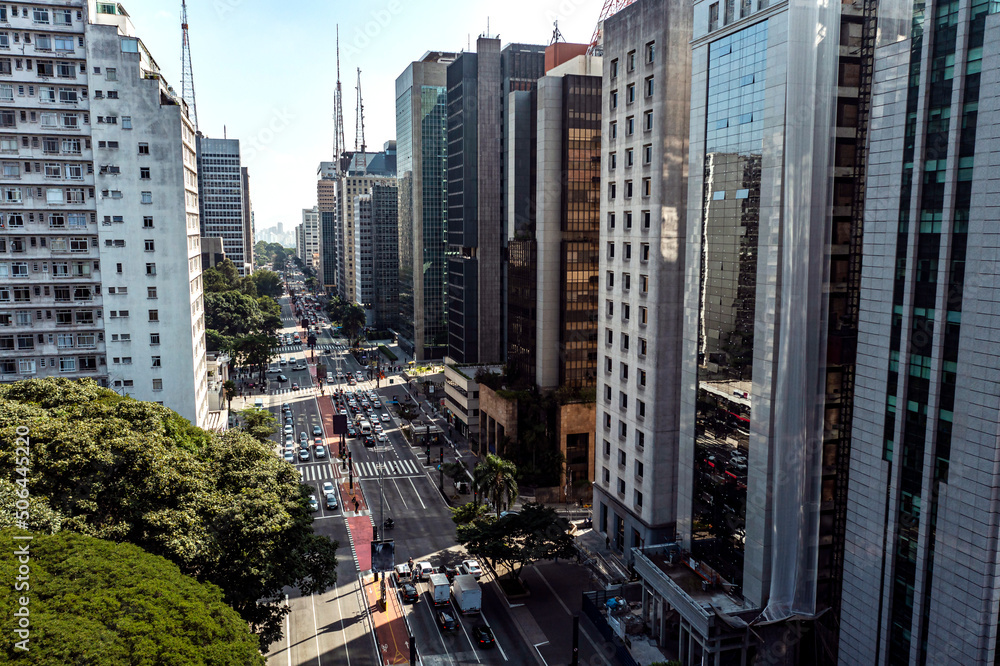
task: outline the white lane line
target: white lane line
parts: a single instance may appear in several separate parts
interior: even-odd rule
[[[315,595],[310,595],[310,599],[313,613],[314,633],[314,639],[316,650],[318,666],[321,666],[322,662],[318,639],[318,625],[315,604]]]
[[[542,661],[545,666],[548,666],[546,661],[538,648],[549,643],[547,641],[540,643],[536,644],[533,646],[538,654],[539,657]]]
[[[396,490],[400,497],[400,499],[403,504],[404,508],[408,508],[408,506],[404,499],[397,483],[395,478],[390,478]]]
[[[416,496],[421,505],[422,509],[426,509],[426,505],[422,501],[420,494],[417,490],[413,481],[413,477],[407,477],[409,480]]]
[[[289,666],[292,664],[291,657],[290,628],[290,619],[291,613],[289,612],[285,617],[286,631],[285,629],[286,645],[286,650],[288,657],[287,662]],[[288,606],[288,594],[285,595],[285,605]]]
[[[532,565],[532,569],[536,572],[550,590],[553,595],[563,608],[566,613],[571,616],[573,615],[571,612],[542,573],[538,570],[536,566]],[[606,659],[598,646],[588,633],[581,627],[580,632],[587,640],[591,645],[597,655],[600,656],[604,663],[610,666],[610,662]]]
[[[451,603],[452,612],[455,614],[457,624],[461,627],[462,631],[466,638],[471,650],[473,651],[474,656],[476,656],[477,662],[482,663],[481,659],[479,657],[474,644],[472,642],[463,624],[460,619],[456,609],[454,603]]]
[[[341,630],[343,637],[343,642],[345,653],[347,656],[347,665],[350,666],[350,659],[348,646],[349,644],[346,633],[346,626],[347,626],[342,607],[339,593],[336,589],[335,592],[341,623]]]
[[[505,661],[509,661],[504,650],[502,648],[499,642],[496,638],[495,631],[494,634],[494,641]],[[487,627],[488,627],[492,630],[491,626],[483,613],[480,610],[480,616]]]

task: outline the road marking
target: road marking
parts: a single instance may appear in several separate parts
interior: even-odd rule
[[[400,497],[401,502],[403,503],[404,507],[408,509],[408,506],[399,489],[399,487],[394,478],[390,478],[396,490]]]
[[[531,567],[539,576],[550,590],[553,595],[563,608],[568,615],[573,616],[573,614],[558,595],[552,586],[534,564]],[[581,627],[580,632],[588,641],[594,649],[596,654],[600,656],[604,663],[610,666],[610,662],[604,657],[599,647],[587,632]]]
[[[495,631],[494,634],[494,641],[497,647],[500,651],[505,661],[509,661],[505,653],[500,644],[496,639]],[[492,631],[492,627],[489,623],[484,614],[480,610],[480,616],[487,627],[489,627]]]
[[[344,640],[343,642],[346,656],[347,654],[347,665],[350,666],[350,660],[346,630],[346,623],[340,599],[340,595],[335,589],[336,599],[341,622],[341,630]]]
[[[463,624],[459,618],[462,614],[457,612],[454,603],[449,603],[455,612],[456,621],[465,636],[470,647],[474,655],[479,663],[483,663],[479,657],[474,644],[472,642]],[[482,615],[481,610],[480,611],[480,615]]]
[[[291,614],[290,612],[285,616],[286,624],[286,629],[285,633],[286,641],[286,650],[288,657],[288,666],[291,666],[291,655],[290,632],[290,618]],[[285,594],[285,604],[287,608],[289,606],[288,601],[288,596],[289,595]]]
[[[536,644],[533,646],[538,654],[539,657],[542,661],[545,666],[548,666],[546,661],[538,648],[549,643],[550,642],[546,641],[541,643]]]
[[[413,477],[407,477],[410,482],[415,494],[423,509],[427,509],[425,505],[422,501],[420,494],[417,490],[413,481]]]
[[[310,599],[313,613],[314,629],[314,640],[316,649],[318,666],[322,665],[320,650],[318,640],[318,625],[315,607],[315,595],[310,595]]]

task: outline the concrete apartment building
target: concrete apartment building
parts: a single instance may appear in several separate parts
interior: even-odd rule
[[[169,89],[119,4],[39,1],[28,6],[0,6],[0,21],[17,30],[35,67],[0,51],[0,98],[9,105],[0,111],[0,148],[4,172],[0,270],[0,372],[3,382],[43,376],[90,377],[126,395],[167,405],[199,426],[207,419],[206,372],[194,134],[183,103]],[[182,227],[165,224],[167,220],[185,220]]]
[[[687,190],[687,151],[690,78],[691,9],[679,0],[640,0],[604,21],[600,234],[598,371],[594,508],[595,527],[608,535],[612,548],[628,559],[628,548],[675,538],[679,407],[677,397],[681,351],[680,338]]]
[[[310,209],[303,209],[299,244],[297,246],[297,256],[302,260],[304,265],[317,271],[318,275],[322,271],[320,250],[321,244],[321,238],[320,215],[317,206]]]
[[[396,80],[396,133],[398,150],[400,315],[399,344],[417,360],[440,359],[446,355],[448,346],[447,211],[447,67],[458,55],[454,53],[432,51],[410,64]]]
[[[198,182],[201,233],[203,237],[222,238],[226,256],[232,260],[241,276],[249,275],[253,269],[253,241],[249,207],[248,176],[245,168],[241,167],[239,139],[213,139],[198,133],[197,138]]]
[[[880,39],[875,50],[868,193],[865,215],[863,278],[849,483],[840,642],[840,664],[996,664],[998,659],[998,602],[1000,587],[997,564],[1000,411],[996,260],[1000,255],[996,234],[1000,165],[1000,5],[994,2],[935,3],[900,3],[900,13],[880,16]]]
[[[87,42],[98,217],[101,221],[98,234],[102,252],[103,311],[109,385],[136,398],[164,404],[199,426],[207,423],[208,409],[204,311],[202,286],[196,136],[184,103],[170,88],[119,5],[93,2]]]

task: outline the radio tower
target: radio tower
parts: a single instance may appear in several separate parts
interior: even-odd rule
[[[363,175],[366,171],[367,167],[365,151],[366,145],[364,135],[364,127],[363,106],[361,86],[361,71],[358,67],[357,92],[356,128],[355,151],[360,151],[360,156],[358,162],[358,167]]]
[[[338,175],[344,171],[342,167],[343,154],[346,150],[346,143],[344,135],[343,110],[342,107],[342,92],[340,76],[339,45],[339,26],[338,24],[336,35],[337,73],[337,78],[335,92],[335,109],[334,118],[335,122],[334,135],[333,157]]]
[[[198,125],[195,94],[188,28],[188,23],[186,7],[186,0],[182,0],[181,26],[182,30],[182,97],[188,106],[190,118],[197,133]]]

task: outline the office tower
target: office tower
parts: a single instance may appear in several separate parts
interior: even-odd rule
[[[255,266],[255,251],[256,235],[254,213],[249,193],[249,172],[247,167],[241,167],[241,182],[243,213],[243,233],[245,253],[245,262],[251,267],[251,273]]]
[[[320,246],[321,240],[320,215],[317,206],[310,209],[302,209],[302,219],[301,244],[299,248],[302,252],[298,255],[306,267],[316,270],[318,276],[322,270],[321,265]]]
[[[863,84],[865,3],[794,3],[770,5],[695,2],[693,20],[688,206],[678,248],[658,243],[658,253],[683,257],[683,320],[679,379],[671,377],[669,404],[680,403],[677,443],[657,439],[656,447],[667,444],[678,473],[669,498],[676,503],[676,545],[632,550],[633,562],[642,579],[652,582],[650,604],[660,638],[677,646],[683,662],[738,662],[756,655],[791,664],[835,663],[852,404],[862,215],[867,94]],[[667,635],[662,619],[669,609],[696,620]],[[683,597],[676,592],[694,579],[707,581]],[[654,57],[673,57],[654,45]]]
[[[901,15],[880,16],[880,38],[875,54],[869,171],[864,231],[863,289],[857,353],[857,386],[855,395],[840,642],[841,664],[996,664],[998,656],[997,504],[1000,358],[997,352],[997,219],[998,127],[1000,120],[1000,6],[989,2],[944,3],[900,3]]]
[[[445,52],[428,52],[418,61],[412,62],[396,80],[396,105],[398,158],[400,290],[400,345],[417,360],[438,359],[445,357],[448,345],[447,244],[447,67],[458,55]]]
[[[222,239],[226,255],[232,260],[241,276],[249,275],[253,271],[252,256],[252,238],[249,227],[248,193],[244,189],[245,182],[240,162],[240,144],[238,139],[213,139],[198,133],[197,138],[197,155],[199,203],[201,230],[202,237],[217,237]]]
[[[399,319],[399,273],[398,238],[398,190],[394,184],[376,184],[371,187],[372,211],[374,236],[372,247],[373,254],[374,312],[373,326],[379,330],[395,329]]]
[[[363,156],[359,153],[345,153],[342,170],[337,182],[336,195],[337,200],[335,224],[337,269],[337,281],[340,297],[351,302],[356,302],[356,267],[354,262],[355,230],[355,219],[354,202],[357,195],[368,194],[373,183],[394,184],[396,172],[396,141],[387,141],[382,152],[374,153],[367,153]]]
[[[320,162],[317,172],[317,205],[320,215],[321,237],[321,248],[323,272],[321,279],[324,290],[329,293],[337,293],[337,236],[336,229],[338,173],[336,162]]]
[[[503,357],[502,277],[501,254],[504,232],[500,213],[502,156],[499,149],[501,134],[500,118],[501,92],[499,39],[482,36],[477,39],[477,53],[462,53],[447,69],[448,94],[448,312],[449,356],[460,363],[499,362]]]
[[[0,22],[8,24],[19,36],[23,30],[37,37],[15,51],[0,52],[0,146],[3,198],[0,211],[0,381],[10,381],[46,376],[91,377],[106,385],[105,345],[103,333],[100,258],[90,126],[83,121],[89,110],[86,49],[78,45],[86,30],[86,6],[46,1],[23,7],[0,7]],[[23,57],[34,59],[39,67],[26,70]],[[10,34],[4,32],[2,45],[10,49]],[[60,79],[53,78],[58,66]]]
[[[104,327],[110,385],[138,399],[163,403],[197,425],[205,425],[208,416],[207,377],[197,178],[196,135],[185,104],[169,87],[119,4],[91,2],[91,21],[86,36],[97,198],[101,252]]]

